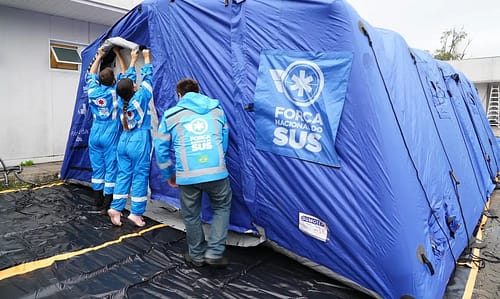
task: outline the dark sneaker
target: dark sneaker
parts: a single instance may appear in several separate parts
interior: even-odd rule
[[[102,190],[94,190],[93,192],[94,204],[96,207],[101,208],[103,204],[104,199],[104,195]]]
[[[228,259],[225,257],[221,257],[223,258],[218,258],[214,259],[210,258],[205,258],[205,263],[211,266],[220,267],[226,267],[229,263]]]
[[[113,195],[112,194],[108,194],[103,196],[103,201],[101,205],[101,210],[103,214],[107,214],[107,210],[111,209],[110,208],[111,203],[113,198],[112,199]]]
[[[187,264],[192,267],[198,268],[201,267],[205,266],[205,262],[203,261],[197,261],[193,260],[189,254],[190,253],[184,253],[184,259],[186,263]]]

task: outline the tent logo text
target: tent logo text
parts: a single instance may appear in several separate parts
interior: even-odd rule
[[[340,163],[335,148],[335,142],[336,134],[342,112],[352,60],[352,53],[346,52],[310,52],[272,49],[262,51],[260,56],[258,76],[255,88],[254,102],[256,137],[256,148],[279,155],[331,166],[339,167]]]
[[[320,113],[314,113],[277,106],[275,109],[275,126],[273,143],[279,146],[289,146],[296,149],[304,149],[316,153],[321,152],[322,148],[320,141],[323,130],[323,122]]]
[[[284,70],[275,69],[271,69],[270,73],[276,88],[279,93],[284,93],[285,97],[296,106],[305,107],[309,106],[315,102],[320,96],[324,86],[324,77],[323,73],[318,65],[311,61],[300,60],[292,63]]]

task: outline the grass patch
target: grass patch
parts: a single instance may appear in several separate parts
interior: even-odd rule
[[[28,161],[24,161],[20,163],[20,166],[24,167],[29,166],[35,165],[33,164],[35,163],[31,160],[26,160]]]
[[[15,190],[29,187],[31,186],[30,184],[22,183],[17,183],[9,181],[9,185],[7,187],[4,182],[1,182],[0,185],[0,191],[13,190]]]

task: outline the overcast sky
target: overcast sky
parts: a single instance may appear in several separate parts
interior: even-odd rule
[[[440,46],[440,38],[443,32],[452,28],[462,29],[467,33],[471,42],[466,51],[465,58],[500,56],[500,0],[347,0],[356,10],[360,16],[373,26],[393,30],[403,36],[410,47],[427,50],[433,54]]]

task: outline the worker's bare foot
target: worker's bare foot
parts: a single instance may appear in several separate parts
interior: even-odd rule
[[[136,226],[142,227],[146,224],[143,219],[142,216],[134,215],[135,214],[130,214],[128,217],[129,220],[133,222]]]
[[[122,225],[121,220],[121,212],[113,209],[109,209],[107,212],[110,218],[112,223],[117,226],[121,226]]]

